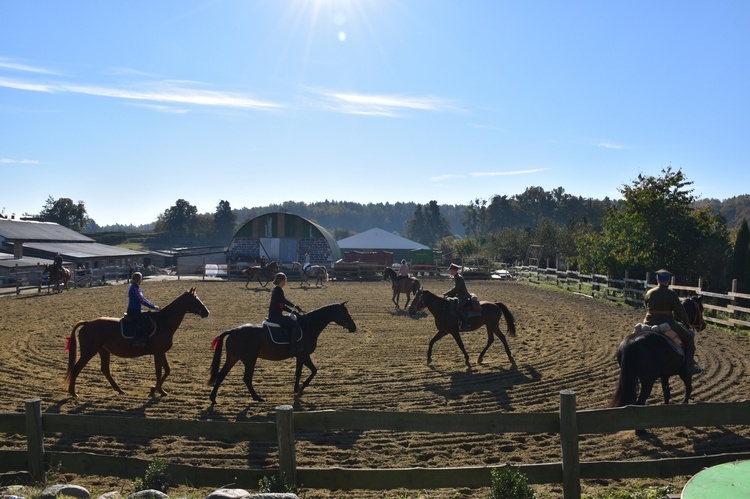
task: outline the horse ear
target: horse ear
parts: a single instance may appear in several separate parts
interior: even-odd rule
[[[196,293],[196,288],[194,285],[190,290],[190,294],[193,295],[197,294]]]

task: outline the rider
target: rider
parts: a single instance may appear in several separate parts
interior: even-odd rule
[[[704,371],[694,363],[695,346],[693,333],[686,329],[690,323],[686,312],[676,292],[669,288],[671,273],[665,269],[661,269],[656,272],[658,286],[647,291],[644,298],[647,312],[644,322],[648,325],[659,325],[663,323],[668,323],[673,331],[678,334],[685,347],[685,366],[688,374],[697,374]],[[685,325],[685,327],[675,321],[675,317]]]
[[[146,347],[146,337],[150,323],[149,318],[144,315],[141,310],[142,305],[151,309],[160,310],[160,308],[147,300],[139,287],[142,281],[143,275],[139,272],[133,272],[131,279],[131,284],[128,294],[129,300],[126,315],[136,323],[136,330],[133,342],[133,345],[137,347]]]
[[[260,270],[263,271],[265,270],[266,264],[266,256],[264,255],[262,255],[260,259]]]
[[[306,274],[311,265],[309,253],[305,253],[304,257],[303,270]]]
[[[397,277],[400,279],[407,278],[409,277],[409,267],[405,259],[401,259],[400,266]]]
[[[63,266],[63,257],[58,253],[57,253],[53,260],[53,265],[56,270],[57,270],[58,274],[62,274],[64,273]]]
[[[301,352],[298,343],[302,332],[298,322],[293,318],[287,315],[283,315],[284,310],[291,313],[295,310],[298,312],[302,311],[300,307],[294,304],[286,298],[283,289],[287,281],[287,277],[284,273],[280,272],[274,278],[273,282],[276,287],[272,290],[268,313],[268,320],[291,329],[292,333],[290,340],[290,352],[295,353]]]
[[[449,270],[454,279],[454,285],[452,289],[444,293],[444,297],[458,297],[458,302],[457,309],[459,317],[460,327],[461,330],[470,330],[471,327],[468,319],[466,316],[465,306],[471,297],[466,287],[464,277],[457,272],[462,268],[454,263],[450,263]]]

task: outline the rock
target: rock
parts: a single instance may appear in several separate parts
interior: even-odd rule
[[[58,496],[63,495],[83,499],[90,499],[90,492],[81,486],[64,484],[58,484],[47,487],[43,490],[40,496],[40,499],[54,499]]]
[[[246,498],[250,496],[249,492],[243,489],[239,489],[235,488],[231,489],[227,488],[223,488],[215,491],[209,494],[205,499],[235,499]]]
[[[136,492],[126,497],[129,499],[167,499],[170,497],[163,492],[153,489],[148,489]]]

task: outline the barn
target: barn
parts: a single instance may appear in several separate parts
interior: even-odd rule
[[[258,262],[263,255],[270,261],[275,261],[287,265],[295,261],[304,261],[304,254],[309,254],[311,263],[315,265],[324,265],[330,268],[332,262],[342,258],[338,244],[328,230],[316,223],[294,214],[283,212],[271,212],[251,219],[242,225],[233,236],[227,251],[227,259],[232,263],[241,263]]]

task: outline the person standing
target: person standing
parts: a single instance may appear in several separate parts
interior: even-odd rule
[[[681,339],[685,348],[685,366],[688,373],[694,375],[704,371],[694,363],[695,346],[693,333],[685,328],[690,324],[688,316],[676,292],[669,287],[672,274],[667,269],[661,269],[656,272],[657,286],[647,291],[643,300],[648,311],[643,322],[650,326],[668,323],[670,327]],[[684,323],[684,328],[675,318]]]
[[[471,296],[466,287],[464,277],[458,272],[461,267],[452,262],[449,267],[449,271],[454,280],[454,285],[452,289],[444,293],[444,297],[457,297],[458,301],[457,310],[459,318],[459,325],[461,330],[470,330],[471,328],[466,312],[465,307]]]
[[[299,323],[293,318],[288,315],[283,314],[284,311],[291,313],[295,311],[301,312],[301,308],[290,301],[286,298],[283,289],[287,281],[287,277],[282,271],[275,275],[273,281],[274,287],[271,294],[271,298],[268,311],[268,320],[287,328],[291,329],[290,342],[290,352],[299,354],[300,350],[298,343],[302,333]]]
[[[145,298],[140,286],[143,277],[140,272],[133,272],[131,279],[131,285],[128,292],[129,301],[126,315],[136,323],[136,330],[133,342],[134,347],[146,347],[146,338],[150,324],[150,320],[142,312],[142,306],[155,310],[161,309]]]

